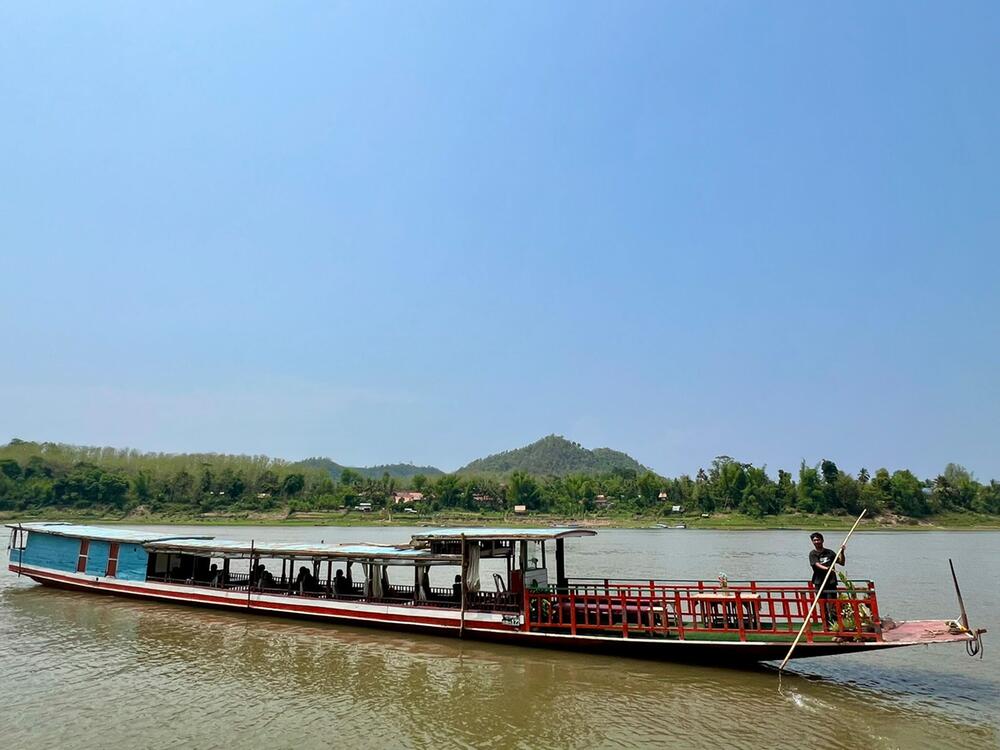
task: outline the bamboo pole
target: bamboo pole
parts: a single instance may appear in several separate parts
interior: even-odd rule
[[[848,533],[840,547],[823,580],[823,583],[817,591],[812,603],[804,619],[803,624],[784,659],[779,667],[779,673],[783,671],[792,654],[797,646],[804,632],[810,621],[828,581],[836,566],[837,562],[842,556],[851,537],[861,521],[866,514],[867,510],[863,510]]]

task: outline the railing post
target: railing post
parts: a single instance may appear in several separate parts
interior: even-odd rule
[[[876,593],[874,589],[874,583],[868,580],[868,596],[867,601],[871,612],[876,635],[878,641],[882,641],[882,625],[878,609]]]
[[[655,625],[654,604],[656,600],[655,587],[655,580],[649,580],[650,591],[648,605],[648,624],[650,635],[654,631]]]
[[[746,641],[746,636],[742,603],[741,593],[738,590],[734,592],[739,636],[741,641]]]
[[[804,612],[803,616],[806,623],[806,629],[805,634],[807,643],[813,643],[813,629],[811,620],[808,616],[809,612],[808,608],[803,609],[807,602],[800,598],[800,611]]]
[[[622,638],[628,638],[628,615],[626,601],[626,597],[624,591],[621,591],[619,595],[622,609]]]
[[[575,636],[577,623],[576,618],[576,597],[575,593],[570,593],[570,616],[571,634]]]
[[[675,614],[677,633],[678,631],[678,638],[682,640],[684,639],[684,634],[683,613],[681,607],[680,591],[675,590],[674,595]]]

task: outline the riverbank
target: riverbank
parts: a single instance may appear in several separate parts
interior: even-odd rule
[[[323,512],[221,513],[196,515],[132,514],[49,510],[34,514],[0,513],[0,523],[36,521],[69,521],[92,524],[177,525],[316,526],[361,527],[423,526],[446,527],[501,526],[524,527],[553,526],[577,526],[589,528],[644,528],[667,529],[682,525],[688,529],[723,530],[848,530],[855,519],[849,517],[792,513],[757,518],[735,513],[715,513],[705,517],[700,514],[675,514],[668,516],[591,516],[565,517],[542,513],[522,515],[481,512],[441,512],[424,514],[401,512]],[[1000,517],[969,513],[951,513],[918,519],[896,516],[883,516],[863,521],[858,529],[910,531],[957,530],[1000,530]]]

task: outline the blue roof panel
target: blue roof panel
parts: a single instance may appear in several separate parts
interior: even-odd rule
[[[29,532],[50,534],[69,537],[118,542],[142,544],[158,540],[183,539],[212,539],[211,535],[198,537],[187,534],[179,535],[160,532],[81,525],[64,522],[29,522],[18,524],[6,524],[10,528],[20,528]]]

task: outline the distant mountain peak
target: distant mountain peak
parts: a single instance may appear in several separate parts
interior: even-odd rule
[[[526,446],[506,451],[475,460],[457,471],[461,473],[507,474],[518,470],[532,474],[561,476],[577,473],[599,474],[620,470],[648,471],[646,467],[625,453],[608,448],[586,449],[581,445],[560,435],[550,434]]]

